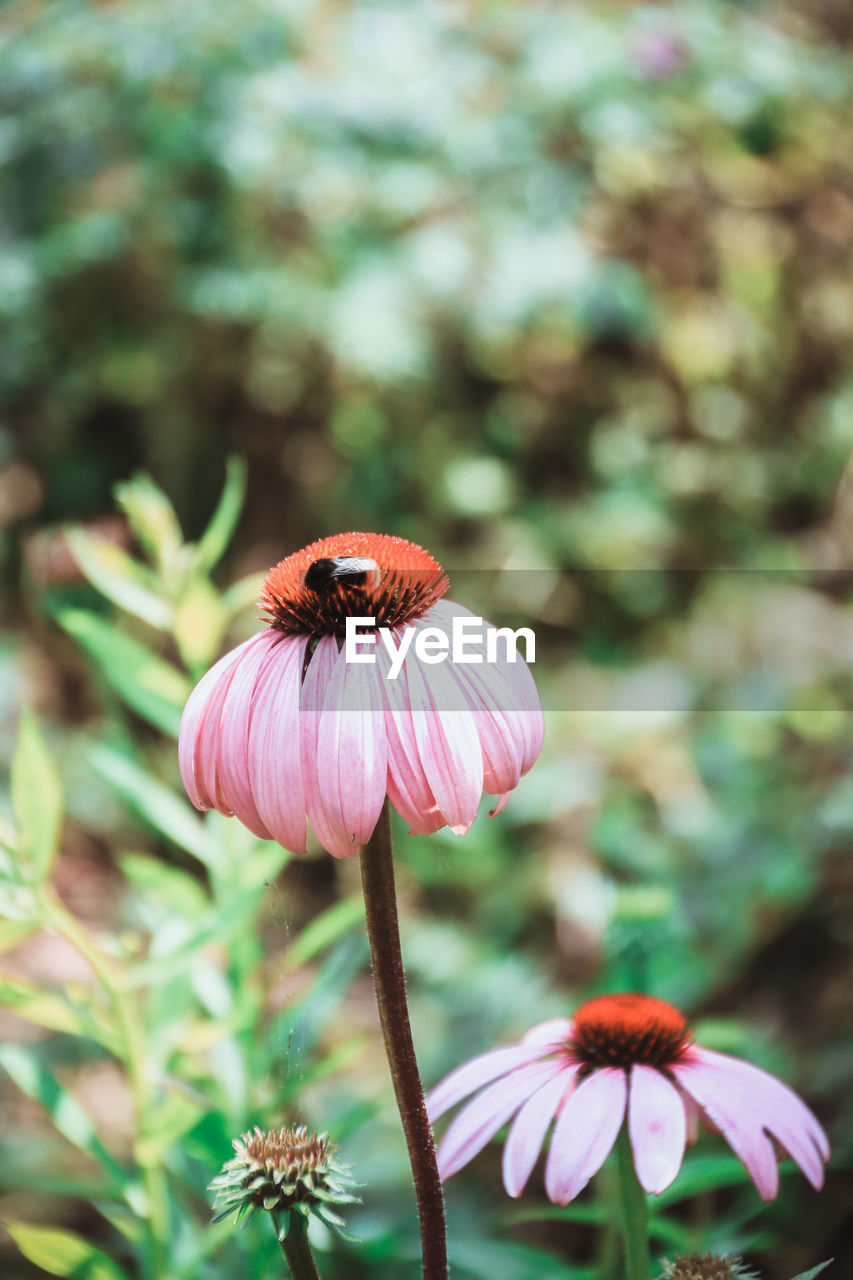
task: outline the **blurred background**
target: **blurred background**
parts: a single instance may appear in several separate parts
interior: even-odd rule
[[[853,290],[853,10],[846,0],[691,0],[677,4],[296,0],[193,0],[189,4],[14,0],[0,8],[0,380],[0,755],[11,761],[22,707],[34,707],[48,745],[19,747],[21,787],[65,792],[61,851],[51,870],[59,900],[116,969],[96,981],[71,924],[13,885],[0,912],[0,1218],[30,1225],[0,1239],[3,1275],[166,1276],[137,1187],[167,1172],[170,1277],[276,1276],[283,1265],[260,1223],[237,1235],[209,1230],[206,1188],[242,1127],[300,1118],[332,1132],[364,1185],[351,1247],[320,1241],[323,1276],[417,1275],[413,1211],[376,1029],[354,867],[318,852],[294,861],[216,818],[196,822],[178,783],[173,740],[185,693],[211,660],[254,629],[259,573],[309,540],[349,528],[392,532],[425,544],[450,572],[453,597],[473,607],[465,575],[490,576],[489,617],[537,629],[537,676],[549,714],[545,753],[495,824],[482,815],[467,837],[399,838],[398,858],[415,1032],[425,1080],[602,990],[638,988],[684,1004],[704,1042],[759,1062],[797,1087],[830,1130],[836,1163],[820,1196],[794,1173],[766,1211],[710,1138],[689,1190],[661,1211],[656,1248],[738,1248],[770,1280],[836,1257],[827,1279],[849,1275],[851,1175],[852,778]],[[487,1280],[605,1280],[612,1265],[595,1195],[553,1214],[536,1180],[520,1206],[503,1201],[495,1147],[447,1186],[455,1274]],[[127,997],[145,1032],[151,1089],[134,1095],[128,1046],[107,1024]],[[26,839],[26,805],[6,799],[11,845]]]

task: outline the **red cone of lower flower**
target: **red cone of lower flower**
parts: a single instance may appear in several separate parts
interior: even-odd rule
[[[521,1194],[553,1122],[544,1181],[549,1198],[561,1206],[574,1199],[601,1166],[626,1122],[637,1176],[646,1193],[658,1194],[672,1183],[680,1169],[686,1142],[695,1139],[700,1119],[721,1133],[747,1170],[764,1201],[772,1200],[778,1192],[777,1146],[787,1151],[814,1188],[821,1188],[829,1147],[822,1127],[798,1096],[781,1081],[750,1063],[694,1044],[682,1012],[665,1002],[644,995],[620,994],[593,999],[578,1009],[573,1019],[555,1019],[532,1028],[518,1045],[489,1051],[458,1068],[426,1097],[431,1122],[471,1093],[480,1090],[447,1128],[438,1150],[440,1174],[446,1179],[470,1161],[508,1121],[512,1122],[504,1148],[503,1175],[506,1191],[515,1198]]]
[[[179,738],[179,761],[185,788],[196,807],[234,815],[261,838],[272,838],[293,852],[305,851],[307,818],[322,846],[340,858],[357,852],[373,832],[386,795],[413,831],[429,833],[445,825],[464,833],[477,813],[483,790],[500,797],[495,813],[540,753],[544,726],[542,709],[531,673],[520,656],[479,664],[429,664],[418,661],[410,644],[396,680],[389,678],[391,654],[373,633],[374,664],[348,662],[343,641],[347,617],[373,617],[399,650],[407,631],[438,627],[449,633],[454,617],[472,617],[466,609],[442,599],[448,582],[439,564],[420,547],[397,537],[352,532],[324,539],[285,559],[268,573],[260,603],[269,615],[269,627],[222,658],[200,681],[185,707]]]

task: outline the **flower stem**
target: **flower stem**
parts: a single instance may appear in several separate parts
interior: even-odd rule
[[[648,1244],[646,1196],[636,1176],[627,1122],[622,1127],[616,1144],[621,1210],[620,1218],[625,1254],[625,1280],[650,1280],[651,1267]]]
[[[422,1243],[423,1280],[445,1280],[448,1274],[443,1200],[432,1135],[427,1116],[409,1020],[398,921],[392,852],[389,805],[386,798],[376,829],[361,853],[361,869],[376,997],[390,1071],[407,1144],[417,1199]]]
[[[284,1238],[280,1238],[282,1251],[287,1259],[293,1280],[321,1280],[313,1259],[307,1235],[307,1219],[297,1212],[290,1212],[287,1232]]]

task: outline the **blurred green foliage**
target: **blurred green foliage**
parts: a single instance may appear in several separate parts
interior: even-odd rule
[[[292,861],[216,816],[198,820],[178,786],[172,738],[187,688],[216,654],[251,631],[259,571],[324,533],[366,526],[418,539],[445,562],[457,597],[473,607],[461,569],[488,570],[494,610],[535,624],[549,728],[545,754],[502,816],[467,835],[397,840],[413,1018],[426,1080],[596,990],[638,985],[686,1004],[706,1043],[752,1057],[796,1085],[831,1128],[837,1166],[820,1198],[792,1176],[766,1212],[709,1139],[660,1209],[658,1247],[736,1249],[776,1280],[834,1254],[839,1277],[853,1260],[843,1229],[850,1191],[851,905],[850,565],[853,423],[853,165],[850,154],[853,24],[847,0],[691,0],[684,4],[332,3],[327,0],[196,0],[192,5],[15,0],[0,9],[0,498],[7,637],[0,652],[0,752],[10,760],[22,703],[38,706],[55,769],[31,720],[23,725],[11,786],[0,935],[8,1120],[0,1131],[3,1214],[33,1266],[108,1277],[157,1272],[156,1184],[168,1183],[176,1271],[212,1277],[273,1274],[265,1237],[208,1230],[205,1188],[241,1127],[303,1118],[331,1131],[366,1187],[357,1250],[323,1255],[324,1275],[415,1274],[416,1243],[397,1132],[375,1034],[353,869],[320,855]],[[594,1275],[600,1206],[590,1199],[553,1213],[536,1191],[511,1226],[491,1150],[447,1188],[455,1265],[461,1275],[500,1280]],[[116,1011],[127,1000],[144,1042],[150,1098],[127,1100],[136,1050]],[[64,1140],[51,1138],[38,1109],[20,1112],[20,1090],[46,1107]],[[75,944],[104,957],[101,974],[71,961]],[[536,570],[537,590],[518,596],[520,570]],[[55,857],[60,788],[68,814]]]

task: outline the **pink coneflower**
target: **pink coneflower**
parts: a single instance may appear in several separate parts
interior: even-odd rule
[[[187,702],[180,729],[179,760],[185,788],[196,807],[235,815],[259,837],[274,839],[294,853],[306,849],[306,815],[320,843],[336,857],[350,856],[366,843],[375,827],[386,795],[413,831],[429,833],[445,825],[464,833],[475,818],[484,789],[500,797],[495,813],[539,754],[543,732],[542,710],[533,679],[522,657],[477,665],[419,663],[410,647],[397,679],[389,679],[390,650],[374,638],[375,665],[348,662],[342,641],[348,616],[371,616],[399,647],[406,631],[437,627],[450,632],[454,617],[474,615],[442,598],[449,584],[439,564],[422,548],[400,538],[368,533],[348,533],[320,540],[280,562],[267,576],[260,603],[269,615],[269,627],[224,656],[202,679]]]
[[[445,1180],[471,1160],[514,1115],[503,1151],[503,1180],[508,1194],[518,1198],[528,1180],[552,1121],[554,1125],[545,1171],[545,1187],[550,1200],[564,1206],[576,1196],[603,1164],[626,1120],[636,1175],[644,1191],[657,1195],[673,1182],[681,1166],[686,1140],[696,1140],[699,1119],[723,1135],[748,1172],[764,1201],[772,1200],[778,1192],[777,1146],[786,1150],[816,1189],[823,1184],[823,1163],[830,1156],[827,1139],[818,1121],[796,1094],[775,1077],[745,1061],[698,1046],[692,1040],[683,1013],[663,1001],[639,994],[619,994],[595,998],[579,1008],[573,1019],[554,1019],[534,1027],[518,1045],[487,1052],[455,1070],[426,1097],[431,1122],[469,1094],[481,1090],[450,1124],[439,1146],[439,1171]]]

